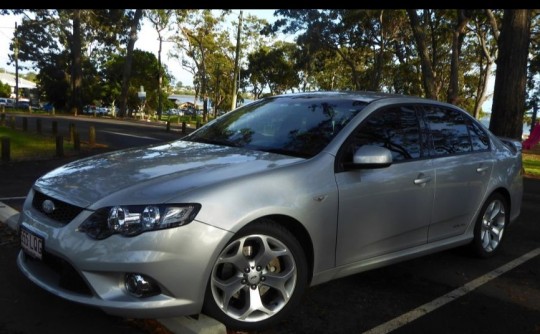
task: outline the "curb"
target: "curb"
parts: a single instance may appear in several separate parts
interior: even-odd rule
[[[180,317],[157,319],[159,322],[172,332],[176,334],[227,334],[226,326],[214,319],[203,314],[199,314],[196,318],[188,316]]]
[[[175,334],[227,334],[226,328],[223,324],[212,318],[202,314],[195,318],[188,316],[175,317],[171,318],[155,319],[170,331]],[[16,210],[0,201],[0,223],[5,223],[18,234],[19,230],[19,219],[20,213]]]
[[[20,213],[16,210],[7,205],[2,202],[0,202],[0,223],[5,223],[12,229],[18,233],[19,228],[18,223]]]

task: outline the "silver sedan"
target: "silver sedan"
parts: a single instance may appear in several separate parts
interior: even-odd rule
[[[227,113],[180,140],[159,145],[112,152],[69,163],[39,178],[30,190],[19,221],[22,248],[17,261],[22,274],[49,292],[72,301],[98,307],[111,314],[138,318],[159,318],[206,313],[232,329],[253,330],[275,325],[297,307],[304,291],[310,286],[453,247],[465,246],[479,257],[491,257],[502,247],[507,226],[520,215],[523,188],[520,142],[497,137],[467,113],[453,105],[407,96],[374,93],[320,92],[267,97]]]

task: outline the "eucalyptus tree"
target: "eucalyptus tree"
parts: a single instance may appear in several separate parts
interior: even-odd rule
[[[101,62],[105,60],[109,54],[119,47],[118,34],[124,31],[123,18],[124,11],[116,9],[110,10],[57,9],[22,10],[24,17],[16,32],[19,49],[18,56],[20,60],[31,62],[34,68],[39,69],[38,80],[44,77],[67,81],[68,85],[64,95],[70,97],[64,104],[75,114],[82,110],[82,106],[84,102],[84,93],[83,89],[85,66],[91,66],[98,70]],[[49,98],[58,94],[50,92],[45,92]],[[66,87],[62,83],[58,81],[58,87]],[[64,75],[58,75],[55,71],[61,71]],[[47,73],[43,70],[53,71],[53,73]],[[59,101],[54,101],[57,106]]]
[[[489,85],[489,81],[493,76],[493,71],[498,52],[497,43],[499,34],[498,11],[494,11],[490,9],[478,10],[473,19],[472,27],[471,28],[474,34],[475,41],[471,40],[473,47],[470,53],[474,55],[477,70],[470,75],[468,79],[472,82],[470,86],[472,88],[470,93],[474,98],[474,104],[471,109],[475,118],[480,119],[482,116],[482,105],[491,97],[488,93]],[[467,75],[465,78],[467,80]]]
[[[243,92],[247,92],[249,86],[249,82],[248,65],[249,67],[248,55],[258,50],[264,46],[271,45],[276,41],[276,37],[261,33],[269,23],[266,19],[262,19],[249,13],[244,13],[247,14],[243,17],[242,24],[242,33],[240,37],[241,42],[240,47],[239,74],[238,72],[239,82],[239,87]],[[241,94],[237,97],[241,99]]]
[[[309,57],[320,58],[321,54],[326,54],[332,58],[337,54],[348,68],[354,88],[358,90],[382,90],[387,86],[390,71],[395,61],[394,42],[401,29],[404,15],[403,11],[382,10],[342,9],[306,9],[298,10],[292,9],[282,10],[275,12],[282,18],[277,20],[268,31],[275,33],[279,31],[290,34],[297,34],[297,42],[304,50],[304,63],[309,61]],[[321,50],[333,52],[320,53]],[[308,72],[303,76],[309,76]]]
[[[140,104],[138,96],[138,91],[140,86],[144,86],[146,93],[146,105],[151,110],[156,110],[159,99],[158,80],[148,80],[149,77],[156,77],[156,73],[162,70],[163,84],[168,85],[171,77],[167,70],[166,66],[160,66],[156,57],[153,53],[136,49],[134,49],[132,59],[132,67],[130,79],[131,83],[128,90],[127,99],[127,109],[132,110],[137,109]],[[103,66],[101,73],[102,77],[102,86],[105,91],[109,93],[104,95],[108,97],[115,96],[112,92],[120,90],[126,58],[123,54],[113,54]],[[166,99],[165,92],[161,92],[161,99]],[[104,100],[110,103],[110,100]]]
[[[164,40],[164,31],[170,27],[169,25],[172,19],[173,15],[173,9],[150,9],[147,16],[156,31],[158,35],[159,44],[158,53],[158,65],[161,69],[162,63],[161,58],[162,49],[162,45]],[[161,119],[162,113],[162,74],[161,76],[162,71],[160,70],[158,73],[158,99],[157,114],[159,119]]]
[[[238,87],[237,83],[237,79],[239,76],[239,60],[241,56],[241,43],[242,25],[243,11],[240,11],[238,20],[237,29],[237,34],[235,51],[234,66],[231,95],[232,95],[231,104],[231,109],[235,109],[237,104]]]
[[[266,88],[269,90],[270,95],[280,94],[289,90],[293,90],[300,85],[300,79],[294,65],[294,54],[296,50],[296,45],[292,43],[282,42],[275,42],[272,46],[262,47],[258,50],[248,55],[248,67],[249,79],[253,89],[253,95],[257,98],[261,97]]]
[[[230,88],[233,86],[234,76],[230,74],[234,72],[234,61],[224,53],[220,52],[216,52],[208,55],[208,65],[207,69],[208,77],[208,95],[213,107],[214,116],[216,116],[219,111],[229,111],[232,101],[232,92]],[[230,41],[222,41],[226,43]]]
[[[138,31],[140,27],[140,21],[144,13],[142,9],[137,9],[134,11],[128,11],[127,25],[129,26],[129,32],[126,44],[126,55],[122,77],[122,83],[120,97],[120,107],[119,116],[123,117],[128,114],[128,95],[130,83],[133,58],[133,53],[135,44],[138,38]]]
[[[499,53],[496,61],[497,65],[492,110],[489,128],[494,134],[520,140],[523,129],[523,117],[525,110],[526,87],[527,77],[527,69],[531,31],[531,17],[532,11],[528,9],[505,9],[498,44]]]
[[[421,63],[421,70],[423,87],[425,96],[432,99],[443,100],[443,96],[444,92],[449,93],[448,89],[451,75],[451,60],[448,55],[452,55],[452,31],[458,31],[454,46],[458,53],[459,40],[462,34],[459,30],[464,28],[460,27],[461,23],[458,23],[455,29],[452,26],[451,14],[450,10],[441,10],[425,9],[421,10],[413,9],[407,9],[407,13],[409,17],[410,23],[417,49],[417,55]],[[452,95],[454,89],[450,88]],[[457,69],[455,75],[457,77]]]
[[[220,51],[221,46],[216,43],[216,37],[222,29],[221,24],[225,21],[223,16],[214,16],[209,8],[202,10],[180,10],[176,11],[178,35],[170,39],[175,43],[176,53],[176,57],[182,58],[182,65],[192,70],[194,75],[194,83],[196,91],[196,95],[200,95],[203,100],[203,120],[205,123],[208,119],[208,110],[209,68],[208,59],[210,54]],[[189,60],[184,58],[184,54]]]
[[[296,66],[302,69],[298,71],[301,81],[301,91],[318,90],[354,90],[355,86],[350,75],[349,67],[344,63],[338,53],[332,50],[320,50],[312,55],[309,51],[305,52],[302,49],[297,56],[297,61]]]
[[[526,114],[527,123],[531,125],[530,131],[531,133],[538,120],[537,113],[540,107],[540,10],[537,9],[532,11],[530,55],[530,60],[527,81],[527,92],[528,90],[526,108],[531,110],[531,114],[530,119]]]

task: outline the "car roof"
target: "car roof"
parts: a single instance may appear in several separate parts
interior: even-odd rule
[[[377,100],[393,98],[402,98],[419,99],[427,101],[432,101],[427,99],[419,97],[406,95],[389,93],[370,91],[316,91],[312,92],[292,93],[273,96],[274,97],[308,98],[324,98],[347,99],[353,99],[369,103]]]

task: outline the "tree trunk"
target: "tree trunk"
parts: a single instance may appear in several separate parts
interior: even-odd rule
[[[447,102],[453,104],[458,104],[459,100],[459,68],[461,52],[461,49],[463,42],[469,17],[466,16],[466,12],[462,8],[457,10],[457,20],[455,28],[453,32],[452,48],[451,59],[451,64],[450,81],[447,93]]]
[[[413,33],[416,43],[421,62],[422,74],[422,79],[426,97],[432,99],[437,99],[437,91],[435,81],[435,75],[429,55],[429,51],[427,47],[425,32],[420,25],[419,19],[415,9],[408,9],[407,11]]]
[[[499,38],[497,65],[494,94],[490,124],[490,130],[496,135],[521,140],[523,128],[523,117],[525,110],[525,98],[527,74],[527,61],[530,37],[530,10],[526,9],[505,9],[502,26]]]
[[[128,42],[127,49],[126,57],[124,65],[122,81],[122,86],[120,100],[120,107],[119,116],[123,117],[127,115],[127,106],[129,86],[130,82],[132,65],[133,59],[133,52],[135,43],[137,39],[137,33],[138,25],[143,13],[143,9],[137,9],[135,12],[134,17],[131,23],[130,32],[130,37]]]
[[[81,44],[82,46],[81,37],[81,10],[77,9],[73,11],[73,31],[71,47],[72,62],[71,67],[71,86],[72,90],[70,108],[72,113],[77,117],[78,111],[82,111],[81,87],[82,85],[82,61],[81,59],[82,55]]]
[[[233,85],[231,95],[232,96],[231,103],[231,110],[236,109],[237,101],[238,90],[237,81],[239,78],[239,65],[241,37],[242,21],[243,12],[241,9],[239,16],[239,20],[237,34],[236,47],[235,56],[234,71],[232,83]]]
[[[478,78],[478,82],[476,98],[474,110],[474,117],[480,120],[481,116],[482,106],[488,97],[487,93],[488,89],[489,79],[491,75],[493,65],[497,56],[497,48],[495,47],[489,51],[485,33],[481,29],[481,28],[477,22],[477,36],[482,52],[481,58],[479,64],[480,72]],[[492,28],[494,38],[498,41],[499,31],[498,25],[491,10],[486,10],[486,15],[488,16],[490,24]],[[485,66],[483,60],[485,59],[486,63]]]

